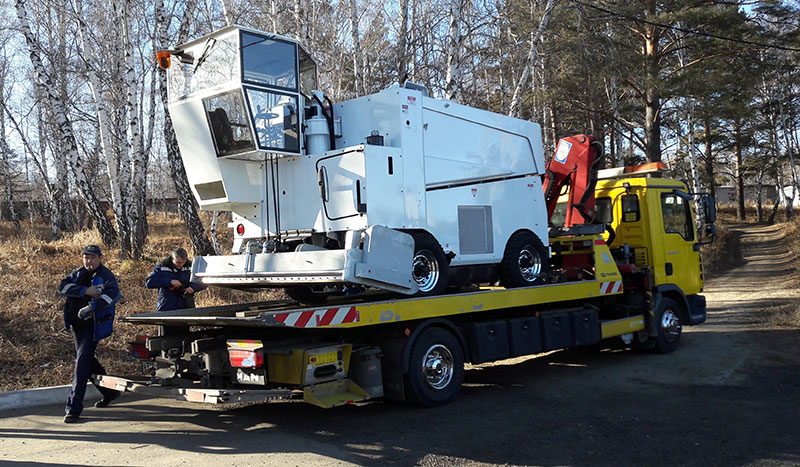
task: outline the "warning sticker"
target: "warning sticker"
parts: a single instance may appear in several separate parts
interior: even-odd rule
[[[554,161],[555,160],[561,163],[565,163],[571,149],[572,143],[567,142],[562,140],[559,144],[558,148],[554,157]]]

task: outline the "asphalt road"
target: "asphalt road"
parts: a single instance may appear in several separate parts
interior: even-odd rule
[[[685,330],[680,349],[669,355],[644,354],[628,350],[566,350],[534,358],[523,358],[470,368],[459,400],[445,407],[426,409],[381,401],[326,410],[293,401],[220,410],[177,401],[124,396],[107,409],[86,408],[80,424],[63,424],[63,405],[0,412],[0,461],[6,465],[369,465],[632,465],[800,465],[800,330],[763,326],[763,315],[781,304],[796,302],[797,293],[767,279],[785,274],[792,264],[769,231],[747,229],[741,238],[750,248],[745,265],[707,284],[710,310],[708,323]]]

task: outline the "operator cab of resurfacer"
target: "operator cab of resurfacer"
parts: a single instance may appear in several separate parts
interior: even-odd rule
[[[216,157],[244,160],[264,160],[264,152],[287,156],[300,155],[303,151],[301,111],[305,102],[311,102],[312,90],[317,89],[317,70],[313,58],[292,38],[266,34],[231,26],[188,43],[182,49],[159,52],[159,64],[167,70],[169,101],[173,106],[191,97],[200,97],[207,120],[207,128],[212,141]]]

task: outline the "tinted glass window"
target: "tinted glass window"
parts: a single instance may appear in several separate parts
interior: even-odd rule
[[[242,97],[238,90],[207,98],[203,100],[208,119],[218,156],[222,156],[239,153],[245,151],[255,149],[250,128],[249,121]]]
[[[172,63],[167,72],[169,98],[171,102],[181,99],[197,91],[211,88],[238,80],[237,51],[238,43],[236,34],[217,38],[211,38],[186,50],[183,55],[173,57]]]
[[[567,202],[557,204],[554,210],[550,220],[550,225],[554,227],[562,227],[566,220]]]
[[[242,31],[242,56],[244,72],[243,80],[251,83],[293,90],[297,90],[296,64],[297,60],[296,52],[297,46],[293,43],[276,40]]]
[[[258,144],[260,149],[272,149],[299,153],[298,128],[297,97],[279,93],[246,88],[246,93]]]
[[[596,220],[602,223],[611,224],[613,220],[613,215],[611,198],[606,197],[602,198],[596,198]]]
[[[691,211],[689,201],[674,194],[662,194],[661,201],[665,233],[677,233],[687,240],[693,240],[694,236],[692,222]]]
[[[635,222],[640,220],[640,212],[638,196],[636,195],[624,195],[621,197],[622,203],[622,222]]]
[[[318,89],[317,78],[317,67],[311,56],[300,47],[300,59],[299,63],[300,73],[300,91],[307,96],[311,96],[311,91]]]

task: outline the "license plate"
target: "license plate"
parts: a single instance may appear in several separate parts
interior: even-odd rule
[[[157,364],[155,361],[147,360],[143,360],[141,361],[142,369],[142,373],[146,375],[154,375],[157,368]]]
[[[237,382],[242,384],[261,385],[266,385],[266,371],[263,369],[252,370],[239,368],[236,372],[236,378]]]

